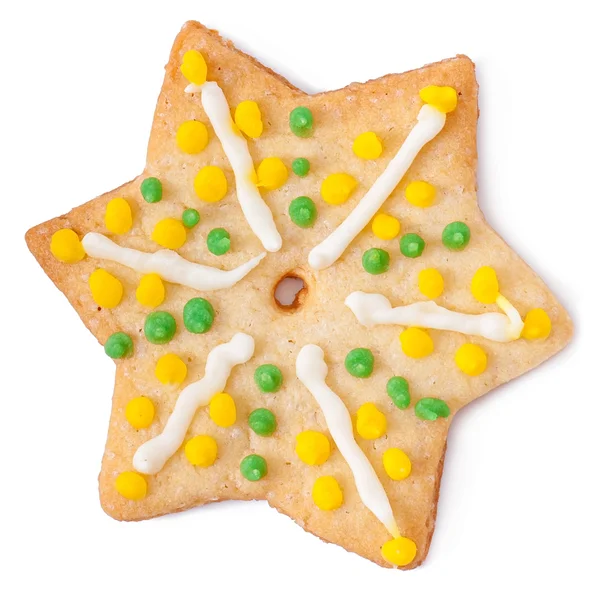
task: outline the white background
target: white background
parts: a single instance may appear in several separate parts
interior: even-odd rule
[[[0,504],[0,597],[7,600],[37,598],[342,598],[598,598],[599,524],[598,461],[600,320],[598,302],[600,79],[598,32],[589,2],[466,1],[312,2],[307,0],[182,2],[53,2],[4,2],[0,11],[0,151],[0,378]],[[450,435],[436,530],[426,565],[407,573],[384,570],[336,546],[324,544],[263,503],[226,503],[138,524],[117,523],[102,513],[96,491],[113,383],[113,365],[27,251],[23,239],[26,229],[127,181],[142,171],[153,112],[173,38],[188,18],[206,23],[308,92],[331,89],[463,53],[475,60],[481,89],[479,137],[480,203],[490,223],[543,277],[573,315],[577,333],[571,346],[539,369],[472,404],[456,418]]]

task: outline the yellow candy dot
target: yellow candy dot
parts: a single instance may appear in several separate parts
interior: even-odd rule
[[[157,223],[155,226],[151,236],[152,240],[164,247],[173,250],[180,248],[186,241],[186,230],[182,222],[174,218],[165,218]]]
[[[57,231],[52,235],[50,247],[51,252],[59,261],[72,264],[82,260],[85,256],[85,252],[77,234],[72,229],[62,229]]]
[[[377,439],[386,433],[387,427],[387,418],[373,403],[369,402],[364,404],[358,409],[356,417],[356,428],[358,433],[362,438],[370,440]]]
[[[165,287],[160,276],[154,273],[143,275],[136,290],[136,297],[139,303],[150,308],[155,308],[163,302],[165,298]]]
[[[400,233],[401,225],[398,219],[390,215],[383,213],[379,213],[374,218],[372,222],[372,230],[375,236],[383,240],[390,240],[395,238]]]
[[[185,455],[190,463],[195,466],[206,467],[213,465],[217,457],[217,444],[213,437],[206,435],[198,435],[188,441],[184,448]]]
[[[421,271],[418,276],[418,284],[420,292],[427,297],[431,299],[434,299],[440,296],[444,290],[444,281],[442,276],[438,270],[434,268],[429,268]]]
[[[288,172],[287,168],[281,159],[277,157],[269,157],[262,160],[258,167],[256,172],[258,181],[257,185],[262,187],[266,190],[270,191],[279,188],[284,185],[288,177]]]
[[[235,123],[240,130],[250,138],[258,138],[263,132],[263,124],[260,110],[257,103],[253,101],[248,100],[242,102],[236,107],[234,115]]]
[[[237,416],[235,403],[232,397],[226,393],[218,393],[212,397],[209,407],[209,416],[215,424],[221,427],[231,427],[236,421]]]
[[[405,452],[398,448],[389,448],[384,452],[383,459],[384,468],[389,477],[394,480],[399,481],[405,479],[410,475],[412,468],[411,461]]]
[[[295,450],[299,458],[305,463],[312,466],[320,465],[326,462],[330,455],[331,449],[329,439],[323,433],[309,430],[302,432],[296,436],[296,446]]]
[[[312,491],[312,497],[316,506],[322,510],[326,510],[328,511],[337,509],[343,504],[343,493],[339,484],[335,478],[331,476],[321,476],[315,482]]]
[[[152,424],[155,414],[155,408],[151,400],[144,396],[140,396],[133,399],[128,402],[125,409],[125,416],[128,422],[136,429],[143,429],[148,427]]]
[[[98,306],[105,308],[114,308],[120,304],[123,294],[123,285],[118,279],[103,269],[99,268],[92,273],[89,278],[89,284],[93,299]]]
[[[180,69],[185,78],[191,83],[198,85],[202,85],[206,82],[207,74],[207,64],[202,54],[195,50],[189,50],[184,55],[182,64]]]
[[[416,544],[411,539],[400,536],[385,543],[382,548],[382,556],[387,562],[400,567],[406,566],[412,562],[416,556],[417,550]]]
[[[452,112],[456,108],[458,99],[457,93],[454,88],[447,86],[442,86],[430,85],[420,90],[420,96],[422,101],[432,106],[441,112],[446,113]]]
[[[549,316],[542,308],[537,308],[529,311],[525,317],[523,329],[520,336],[528,340],[545,339],[551,334],[552,325]]]
[[[488,304],[495,303],[499,293],[499,285],[496,273],[494,269],[488,266],[485,266],[478,269],[473,277],[471,284],[471,291],[473,295],[479,302]]]
[[[431,206],[434,202],[436,194],[436,187],[429,183],[424,181],[412,181],[407,186],[405,190],[405,196],[408,202],[417,207],[424,208]]]
[[[381,154],[383,150],[382,142],[374,132],[369,131],[361,134],[354,139],[353,146],[353,151],[357,157],[367,160],[373,160],[378,158]]]
[[[333,205],[339,205],[345,203],[355,188],[357,184],[356,180],[350,175],[345,173],[335,173],[330,175],[322,182],[321,189],[321,196],[326,203]]]
[[[216,166],[204,166],[196,176],[194,182],[194,188],[197,195],[203,201],[212,203],[220,200],[226,195],[228,187],[226,178],[223,170]]]
[[[132,214],[131,207],[125,199],[121,198],[113,198],[107,205],[105,213],[105,225],[110,232],[117,234],[125,234],[132,228]]]
[[[155,374],[158,380],[165,385],[172,384],[181,384],[185,379],[187,375],[187,365],[180,357],[173,353],[167,353],[158,359],[155,369]]]
[[[123,472],[118,475],[115,481],[115,486],[118,493],[122,496],[129,500],[138,501],[144,499],[147,494],[147,483],[144,477],[138,473],[134,472]]]
[[[459,369],[469,376],[476,376],[481,374],[487,369],[487,357],[485,351],[479,346],[475,344],[467,343],[461,346],[457,351],[455,355],[455,362]]]
[[[409,327],[400,334],[400,341],[402,349],[405,355],[417,359],[429,356],[434,350],[433,340],[427,332],[422,329],[414,327]]]
[[[192,120],[182,123],[179,127],[176,134],[176,143],[180,150],[188,154],[196,154],[201,152],[208,145],[208,130],[204,123],[197,121]]]

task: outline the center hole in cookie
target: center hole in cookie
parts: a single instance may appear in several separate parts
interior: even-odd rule
[[[296,310],[302,306],[307,289],[305,281],[301,277],[294,273],[288,273],[281,278],[274,288],[274,298],[277,306],[285,310],[291,311]]]

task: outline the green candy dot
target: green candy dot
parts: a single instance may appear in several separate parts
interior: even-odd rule
[[[357,348],[350,351],[345,358],[345,367],[348,372],[355,377],[360,378],[367,378],[372,374],[374,365],[374,358],[373,354],[369,349],[363,348]]]
[[[269,410],[265,408],[260,408],[253,411],[249,416],[248,420],[249,426],[257,435],[265,437],[271,436],[274,432],[276,428],[276,419],[274,414]]]
[[[313,116],[311,111],[307,107],[300,106],[292,110],[289,116],[289,123],[291,131],[298,137],[306,138],[311,136],[313,128]]]
[[[414,233],[409,233],[402,236],[400,240],[400,251],[405,257],[412,258],[416,258],[421,256],[425,247],[425,242],[420,236]]]
[[[434,421],[438,418],[447,418],[450,414],[450,410],[446,402],[436,398],[426,397],[428,398],[423,398],[416,403],[415,408],[415,413],[417,417],[423,420]]]
[[[308,159],[304,158],[297,158],[292,161],[292,170],[297,176],[302,177],[307,176],[310,170],[310,163]]]
[[[109,336],[104,346],[105,352],[110,358],[117,359],[124,358],[130,356],[133,352],[133,342],[131,338],[128,334],[121,332],[116,332]]]
[[[211,329],[214,319],[215,314],[212,305],[206,300],[202,298],[191,298],[185,305],[183,311],[183,320],[185,328],[192,333],[205,333]]]
[[[442,233],[442,242],[449,250],[463,250],[469,243],[471,235],[469,227],[465,223],[458,221],[447,224]]]
[[[317,209],[315,204],[308,196],[300,196],[291,201],[289,208],[289,214],[293,223],[303,228],[308,228],[313,225],[317,217]]]
[[[364,269],[369,273],[375,275],[384,273],[389,270],[390,257],[388,252],[382,249],[376,248],[372,248],[366,251],[365,251],[362,257],[362,264]]]
[[[252,454],[245,457],[240,464],[240,471],[244,478],[252,482],[258,481],[264,477],[267,473],[267,464],[265,460],[262,456],[256,454]]]
[[[182,221],[185,227],[192,228],[196,226],[200,221],[200,216],[199,212],[195,209],[185,209],[182,215]]]
[[[390,378],[387,384],[386,389],[388,395],[392,400],[396,407],[400,409],[406,409],[410,404],[409,384],[405,378],[399,376],[395,376]]]
[[[174,318],[170,313],[163,311],[157,311],[147,315],[144,327],[144,332],[148,341],[153,344],[165,344],[172,340],[176,331],[176,322]]]
[[[163,193],[162,184],[160,180],[154,177],[150,177],[145,179],[144,179],[140,187],[141,193],[145,201],[149,203],[154,203],[159,202],[162,198]]]
[[[213,254],[219,256],[228,252],[231,246],[230,235],[228,231],[222,228],[217,228],[210,231],[207,237],[207,246],[209,251]]]
[[[279,390],[283,382],[283,376],[281,371],[277,366],[270,364],[265,364],[260,366],[255,370],[254,377],[254,381],[262,392],[269,393],[275,392]]]

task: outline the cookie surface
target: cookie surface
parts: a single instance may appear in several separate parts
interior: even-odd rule
[[[175,41],[155,115],[144,173],[132,182],[31,230],[26,239],[36,258],[102,344],[116,331],[124,331],[133,339],[133,356],[118,361],[112,413],[100,480],[102,507],[114,518],[129,520],[144,519],[223,499],[264,499],[313,533],[388,567],[379,551],[390,535],[358,496],[353,475],[340,452],[334,449],[324,465],[310,467],[299,460],[295,450],[296,435],[309,429],[329,433],[322,410],[296,376],[295,363],[301,347],[316,343],[323,349],[329,369],[327,380],[353,416],[364,402],[374,402],[387,418],[387,434],[374,440],[356,439],[384,485],[401,533],[415,541],[418,551],[411,568],[424,560],[433,531],[447,432],[453,415],[468,402],[539,364],[565,346],[572,332],[569,317],[543,283],[487,225],[476,204],[476,157],[477,86],[471,60],[461,57],[324,94],[309,97],[199,24],[189,23]],[[144,336],[144,323],[149,310],[135,300],[141,274],[114,262],[87,258],[73,265],[57,261],[50,251],[51,234],[66,227],[81,236],[91,231],[108,235],[117,243],[151,253],[160,247],[150,238],[156,223],[167,217],[180,219],[184,209],[195,208],[202,214],[199,225],[187,231],[187,243],[177,252],[188,260],[230,270],[263,252],[262,245],[245,221],[236,196],[236,186],[230,164],[196,95],[183,93],[187,83],[179,69],[186,50],[199,50],[208,62],[209,78],[222,88],[231,108],[248,99],[259,103],[265,133],[248,143],[254,164],[275,155],[289,167],[298,156],[310,159],[310,171],[305,178],[290,174],[283,188],[262,192],[284,241],[280,251],[267,254],[260,264],[232,288],[199,293],[184,286],[166,283],[166,298],[158,310],[170,312],[177,322],[177,335],[166,345],[149,345]],[[523,315],[533,308],[544,308],[552,323],[552,333],[544,340],[502,343],[446,331],[429,331],[436,351],[419,361],[405,356],[397,340],[403,327],[388,325],[365,328],[343,302],[354,291],[384,294],[396,306],[424,300],[417,283],[420,270],[436,267],[444,277],[444,292],[436,301],[449,309],[477,315],[491,309],[474,300],[469,287],[474,273],[486,264],[496,268],[502,292]],[[205,433],[218,442],[218,460],[209,468],[193,467],[180,448],[158,473],[147,477],[148,495],[138,502],[123,498],[114,488],[117,475],[132,470],[132,458],[138,447],[163,431],[183,386],[161,384],[154,372],[159,357],[174,352],[188,365],[184,386],[202,378],[208,352],[238,332],[252,334],[256,345],[253,359],[234,368],[224,390],[236,400],[237,423],[227,428],[216,426],[205,409],[198,410],[185,439]],[[348,216],[404,142],[422,106],[418,91],[432,84],[456,88],[460,100],[439,135],[421,151],[382,209],[402,221],[402,233],[415,232],[428,243],[421,257],[411,260],[400,255],[397,239],[382,243],[367,227],[329,269],[313,270],[307,262],[308,253]],[[228,193],[219,203],[202,203],[193,191],[196,174],[205,165],[221,166],[228,180]],[[117,307],[100,309],[90,293],[89,276],[100,266],[123,283],[123,299]],[[211,330],[200,335],[185,330],[182,314],[186,301],[200,296],[209,300],[217,314]],[[347,203],[337,207],[321,201],[321,184],[330,173],[351,173],[358,183]],[[176,133],[182,122],[198,120],[208,125],[208,146],[197,154],[183,154],[176,145]],[[343,505],[335,511],[321,511],[310,496],[316,478],[333,475],[343,490]],[[477,377],[468,377],[455,366],[455,353],[466,341],[480,345],[489,357],[486,371]],[[124,235],[112,235],[105,226],[106,204],[115,197],[124,197],[132,208],[133,228]],[[290,273],[303,279],[307,290],[292,310],[277,306],[272,291],[281,278]],[[157,413],[149,428],[136,430],[125,419],[125,405],[136,396],[150,397]],[[313,227],[301,228],[291,223],[287,210],[291,199],[306,195],[314,200],[319,213]],[[387,448],[402,448],[411,459],[411,476],[395,482],[384,471],[382,456]],[[374,353],[374,374],[364,379],[352,377],[343,365],[348,351],[367,347]],[[408,182],[415,180],[429,181],[437,189],[437,202],[427,210],[409,204],[403,196]],[[472,237],[464,252],[450,252],[441,242],[444,227],[455,220],[467,223]],[[383,154],[376,160],[364,161],[351,152],[355,137],[372,130],[383,140]],[[415,417],[414,402],[423,397],[443,398],[452,412],[449,417],[426,422]],[[269,363],[280,367],[284,383],[276,393],[261,393],[253,380],[256,367]],[[297,106],[308,106],[315,121],[313,137],[299,138],[291,133],[287,116]],[[269,408],[276,416],[278,426],[271,437],[257,436],[247,425],[248,415],[257,408]],[[408,379],[413,400],[407,411],[396,408],[386,393],[386,384],[393,375]],[[373,276],[362,269],[362,253],[373,247],[385,248],[391,256],[390,270]],[[254,453],[266,459],[269,474],[258,482],[247,481],[240,472],[240,460]],[[218,227],[231,233],[231,251],[217,257],[207,250],[208,233]],[[163,198],[151,204],[142,198],[141,183],[150,176],[162,181]]]

